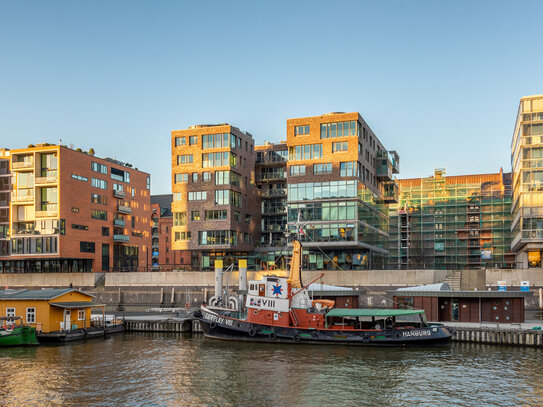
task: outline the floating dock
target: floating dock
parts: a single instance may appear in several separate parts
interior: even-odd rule
[[[507,345],[528,346],[535,346],[539,347],[543,346],[543,330],[537,330],[510,329],[490,328],[469,328],[456,327],[451,328],[454,333],[452,340],[459,342],[467,342],[487,344]]]
[[[203,332],[199,321],[190,319],[186,319],[168,318],[170,319],[150,320],[135,320],[125,319],[125,330],[129,332],[167,332],[178,333]]]

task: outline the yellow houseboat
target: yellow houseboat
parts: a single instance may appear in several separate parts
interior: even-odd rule
[[[103,314],[105,305],[93,302],[94,296],[90,294],[71,288],[63,288],[61,289],[43,289],[39,290],[19,289],[12,289],[0,290],[0,315],[8,317],[21,316],[25,324],[36,328],[37,335],[39,342],[62,342],[104,335],[105,331],[103,323],[93,324],[91,320],[91,308],[101,308]]]

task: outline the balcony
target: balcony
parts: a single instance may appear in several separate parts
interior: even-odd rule
[[[114,197],[124,199],[125,197],[125,191],[115,190],[114,188],[113,193],[113,195]]]
[[[130,214],[132,213],[132,209],[128,206],[124,205],[118,205],[117,210],[120,213],[126,214]]]
[[[391,181],[392,179],[392,166],[388,158],[382,157],[378,158],[377,159],[377,163],[376,176],[379,180],[384,181]]]
[[[391,180],[393,181],[385,182],[383,186],[385,188],[383,189],[384,197],[383,199],[385,203],[397,203],[399,198],[399,185],[397,181],[398,180]]]
[[[400,159],[399,155],[396,151],[392,150],[393,151],[389,151],[392,163],[392,170],[393,174],[398,174],[399,172],[399,167]]]
[[[15,203],[33,203],[34,201],[34,197],[33,190],[31,189],[29,190],[21,190],[12,192],[11,202]]]
[[[36,177],[34,183],[35,181],[35,185],[44,185],[57,184],[58,182],[58,177],[55,173],[54,175],[51,175],[43,177]]]
[[[33,169],[34,167],[34,162],[33,160],[30,160],[26,161],[13,161],[11,165],[11,169],[14,170],[22,170]]]
[[[286,174],[284,173],[260,173],[256,175],[256,182],[267,182],[282,181],[286,181]]]
[[[35,213],[35,218],[53,218],[58,217],[58,210],[42,210],[38,211],[38,209]]]
[[[125,227],[125,221],[121,219],[115,219],[114,218],[113,223],[114,226]]]
[[[263,191],[261,195],[263,197],[282,197],[287,195],[287,190],[285,189],[270,189],[272,190]]]
[[[113,237],[113,241],[116,242],[123,242],[121,243],[129,242],[129,235],[119,234],[114,234]]]

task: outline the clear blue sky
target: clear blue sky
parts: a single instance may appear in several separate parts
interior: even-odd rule
[[[227,122],[254,134],[257,143],[285,139],[286,119],[338,111],[359,111],[388,149],[396,149],[401,157],[401,178],[431,175],[435,167],[445,167],[449,175],[510,170],[510,143],[520,96],[543,93],[543,45],[541,41],[541,19],[543,2],[453,1],[318,2],[238,1],[131,1],[0,1],[0,131],[3,147],[16,148],[39,142],[62,143],[85,149],[94,148],[98,156],[116,157],[152,174],[152,194],[170,193],[170,131],[194,124]]]

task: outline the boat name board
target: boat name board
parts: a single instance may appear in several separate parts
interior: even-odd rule
[[[233,326],[233,320],[229,319],[213,314],[203,311],[203,318],[209,321],[217,323],[224,325]]]
[[[403,332],[403,337],[407,337],[424,336],[431,336],[431,331],[429,330],[422,330],[420,331],[407,331]]]
[[[284,312],[288,312],[289,308],[288,299],[273,298],[269,298],[249,295],[246,302],[247,307]]]

